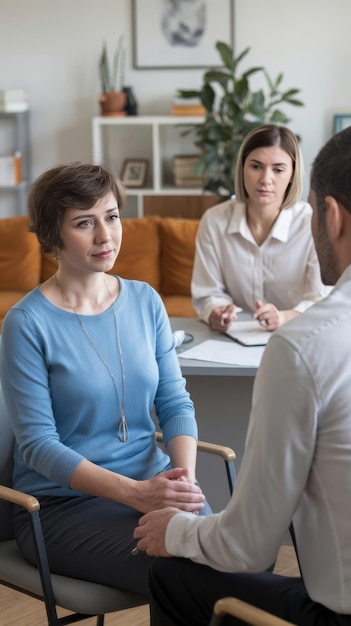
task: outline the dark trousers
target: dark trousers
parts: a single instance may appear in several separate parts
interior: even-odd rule
[[[51,572],[100,583],[123,590],[148,593],[148,571],[152,558],[141,552],[134,556],[130,554],[136,543],[133,533],[141,514],[136,510],[112,501],[84,495],[80,497],[67,498],[57,497],[39,497],[41,508],[40,515]],[[24,557],[35,566],[36,558],[31,534],[26,512],[16,506],[14,516],[14,521],[17,543]]]
[[[153,558],[148,556],[143,551],[134,556],[130,553],[136,544],[133,533],[142,514],[136,510],[116,502],[86,495],[67,498],[59,497],[39,497],[40,505],[40,516],[48,557],[50,569],[54,573],[99,583],[123,590],[148,594],[148,570]],[[36,556],[27,514],[22,507],[14,507],[14,524],[16,540],[21,553],[31,564],[36,565]],[[207,503],[201,514],[209,514],[211,511]]]
[[[234,596],[300,626],[351,626],[351,616],[339,615],[312,601],[308,595],[302,579],[297,577],[286,577],[267,572],[256,574],[233,574],[223,573],[185,559],[173,558],[157,558],[151,565],[149,575],[151,626],[208,626],[216,600],[228,596]],[[223,618],[223,626],[244,624],[241,620],[228,616]]]

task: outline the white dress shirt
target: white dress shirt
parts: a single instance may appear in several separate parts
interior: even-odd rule
[[[208,322],[211,311],[218,306],[225,306],[232,303],[250,313],[255,312],[255,300],[259,299],[264,303],[272,303],[280,310],[294,309],[300,313],[331,291],[321,283],[319,264],[311,233],[311,220],[312,210],[309,204],[302,201],[282,210],[274,224],[271,233],[261,246],[257,244],[248,226],[246,218],[246,205],[235,200],[230,200],[205,211],[201,220],[197,236],[195,256],[191,287],[194,308],[201,319]]]
[[[274,560],[291,521],[293,519],[303,578],[308,592],[313,600],[339,613],[351,614],[351,293],[351,266],[349,266],[330,295],[274,332],[267,346],[254,384],[253,401],[244,456],[232,498],[225,510],[212,516],[202,517],[180,513],[172,518],[166,531],[166,548],[172,555],[189,558],[225,572],[259,572],[268,567]]]

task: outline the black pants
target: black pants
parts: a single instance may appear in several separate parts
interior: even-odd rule
[[[131,556],[131,550],[137,544],[132,534],[142,513],[113,501],[87,496],[70,498],[54,497],[39,497],[41,508],[40,515],[51,572],[100,583],[123,590],[148,593],[148,571],[152,558],[141,552],[135,556]],[[35,566],[36,558],[27,513],[21,508],[15,507],[14,522],[17,543],[24,557]]]
[[[173,558],[158,558],[151,564],[149,580],[151,611],[151,626],[208,626],[216,600],[226,596],[234,596],[300,626],[351,626],[351,616],[338,615],[311,600],[308,595],[302,579],[297,577],[286,577],[267,572],[256,574],[234,574],[222,573],[205,566],[197,564],[185,559]],[[223,618],[223,626],[231,625],[236,626],[244,624],[239,620],[228,616]]]
[[[60,497],[39,497],[40,505],[40,516],[48,557],[50,569],[54,573],[99,583],[123,590],[148,594],[148,571],[153,558],[140,551],[135,557],[130,553],[137,543],[132,534],[142,514],[134,509],[110,500],[84,495],[77,497],[66,498]],[[36,556],[27,513],[22,507],[14,507],[14,524],[16,540],[21,553],[31,564],[36,565]],[[211,511],[206,501],[206,507],[200,514],[209,514]]]

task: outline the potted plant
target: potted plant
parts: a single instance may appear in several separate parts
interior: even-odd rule
[[[126,51],[123,45],[123,36],[119,36],[117,48],[114,54],[112,64],[112,68],[109,60],[106,41],[103,44],[99,65],[99,71],[101,87],[101,93],[99,99],[102,115],[125,115],[126,98],[126,94],[123,90],[124,84]]]
[[[185,132],[195,133],[195,144],[200,150],[200,156],[196,169],[196,174],[204,176],[204,191],[209,191],[218,195],[220,200],[224,200],[234,195],[234,170],[239,149],[244,138],[252,129],[263,123],[287,124],[290,120],[278,107],[281,103],[303,107],[303,103],[295,97],[300,90],[294,88],[283,91],[279,90],[284,75],[280,73],[273,81],[263,67],[254,67],[245,71],[242,75],[237,76],[237,69],[240,62],[247,54],[251,48],[246,48],[236,59],[233,54],[233,49],[225,43],[217,41],[216,46],[225,67],[206,71],[203,77],[203,87],[199,90],[178,90],[179,97],[188,98],[199,97],[206,110],[204,122],[193,126]],[[253,92],[250,87],[250,76],[259,72],[263,73],[267,86],[268,94],[262,89]]]

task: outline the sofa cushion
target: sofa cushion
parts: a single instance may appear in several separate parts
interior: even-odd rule
[[[160,291],[161,280],[159,226],[161,219],[155,216],[142,218],[122,220],[123,233],[121,250],[115,264],[110,273],[114,273],[119,275],[124,278],[146,281],[158,291]]]
[[[58,267],[58,263],[53,257],[52,253],[46,253],[42,251],[41,254],[41,275],[40,282],[42,283],[49,279],[56,271]]]
[[[199,224],[199,220],[191,219],[167,218],[163,218],[160,224],[161,254],[162,272],[161,293],[165,295],[178,295],[191,296],[191,280],[194,260],[196,236]]]
[[[40,266],[41,262],[40,253],[40,247],[36,235],[27,230],[27,216],[15,216],[17,217],[4,218],[0,219],[0,290],[29,291],[39,284],[40,280]]]
[[[187,296],[177,295],[166,295],[168,296],[161,295],[162,298],[169,317],[197,317],[196,313],[192,306],[191,297]]]
[[[1,290],[0,307],[0,318],[4,318],[9,308],[10,308],[25,296],[27,292],[26,290],[17,290],[13,289],[11,290]]]

